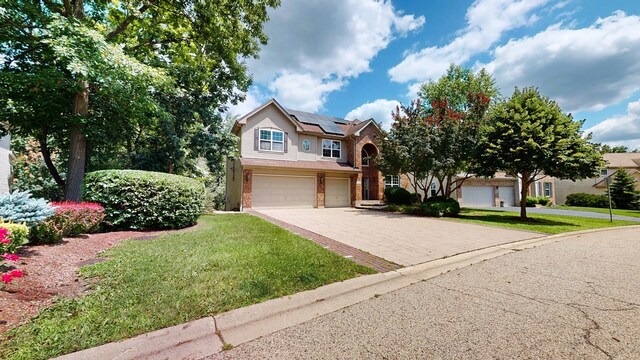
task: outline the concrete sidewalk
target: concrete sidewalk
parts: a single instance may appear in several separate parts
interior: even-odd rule
[[[611,231],[616,229],[601,229],[596,230],[524,240],[508,244],[494,246],[389,272],[360,277],[250,306],[230,311],[226,313],[157,331],[119,342],[109,344],[63,356],[58,359],[197,359],[220,353],[224,346],[236,346],[289,327],[294,326],[378,296],[398,290],[448,272],[504,255],[545,244],[553,243],[565,239],[574,239],[588,233]],[[631,228],[640,230],[640,226]]]

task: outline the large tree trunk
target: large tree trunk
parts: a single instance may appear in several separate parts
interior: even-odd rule
[[[69,127],[70,144],[69,153],[68,170],[65,185],[65,194],[64,199],[68,201],[81,201],[81,187],[84,177],[86,160],[87,146],[87,141],[83,131],[83,126],[80,124],[74,124]],[[80,116],[85,116],[88,114],[89,96],[88,81],[80,81],[82,90],[75,95],[73,103],[73,113]]]
[[[528,188],[530,184],[529,174],[525,172],[523,173],[522,174],[522,186],[521,190],[520,209],[520,219],[525,220],[527,219],[526,204],[526,199],[528,195]]]

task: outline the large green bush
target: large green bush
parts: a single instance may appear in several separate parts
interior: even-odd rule
[[[105,207],[105,220],[108,227],[116,229],[170,229],[181,228],[195,224],[198,217],[203,210],[204,186],[201,182],[190,178],[171,174],[133,170],[105,170],[87,173],[83,186],[83,194],[86,201],[97,202]]]
[[[583,193],[574,193],[567,196],[565,204],[569,206],[591,207],[600,208],[609,208],[609,199],[607,195],[602,195]],[[615,207],[615,202],[612,202],[612,206]]]
[[[416,197],[409,192],[405,189],[400,187],[391,187],[384,190],[384,195],[386,202],[393,204],[402,205],[410,205],[416,201]]]
[[[457,216],[460,212],[461,208],[459,202],[453,198],[445,197],[432,197],[427,199],[421,206],[422,213],[427,216],[440,217],[440,216],[451,217]]]

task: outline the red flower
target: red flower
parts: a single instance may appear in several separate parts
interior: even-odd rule
[[[8,229],[4,228],[0,228],[0,237],[7,237],[5,236],[9,235]]]
[[[6,284],[9,284],[12,280],[13,279],[12,275],[8,273],[3,273],[1,277],[1,281]]]
[[[20,270],[16,269],[9,272],[9,275],[15,278],[19,278],[23,276],[23,272]]]
[[[10,254],[6,253],[2,255],[3,258],[8,261],[16,261],[20,259],[20,257],[19,256],[15,254]]]
[[[0,235],[0,243],[3,244],[10,244],[11,240],[7,237],[2,237],[4,236]]]

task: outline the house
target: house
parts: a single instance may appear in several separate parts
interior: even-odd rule
[[[7,136],[0,138],[0,193],[4,193],[9,192],[9,181],[11,177],[11,168],[10,161],[12,155],[10,149],[10,137],[8,134]]]
[[[636,188],[640,191],[640,153],[608,153],[603,155],[603,157],[607,164],[600,172],[598,177],[575,181],[555,179],[556,197],[556,203],[560,205],[565,204],[567,195],[575,193],[606,194],[607,186],[607,181],[613,184],[613,178],[616,172],[620,169],[624,169],[639,181],[636,184]]]
[[[287,109],[272,99],[236,121],[231,131],[239,138],[238,158],[227,160],[226,189],[226,210],[242,210],[251,208],[302,207],[353,207],[366,200],[382,201],[385,188],[399,186],[411,191],[408,177],[404,175],[384,175],[377,169],[373,160],[379,152],[378,139],[384,134],[374,119],[350,121],[334,117]],[[465,206],[498,207],[503,200],[506,206],[514,205],[517,199],[517,179],[498,174],[494,179],[469,178],[457,194],[458,200]],[[433,183],[430,192],[435,193],[438,185]]]

